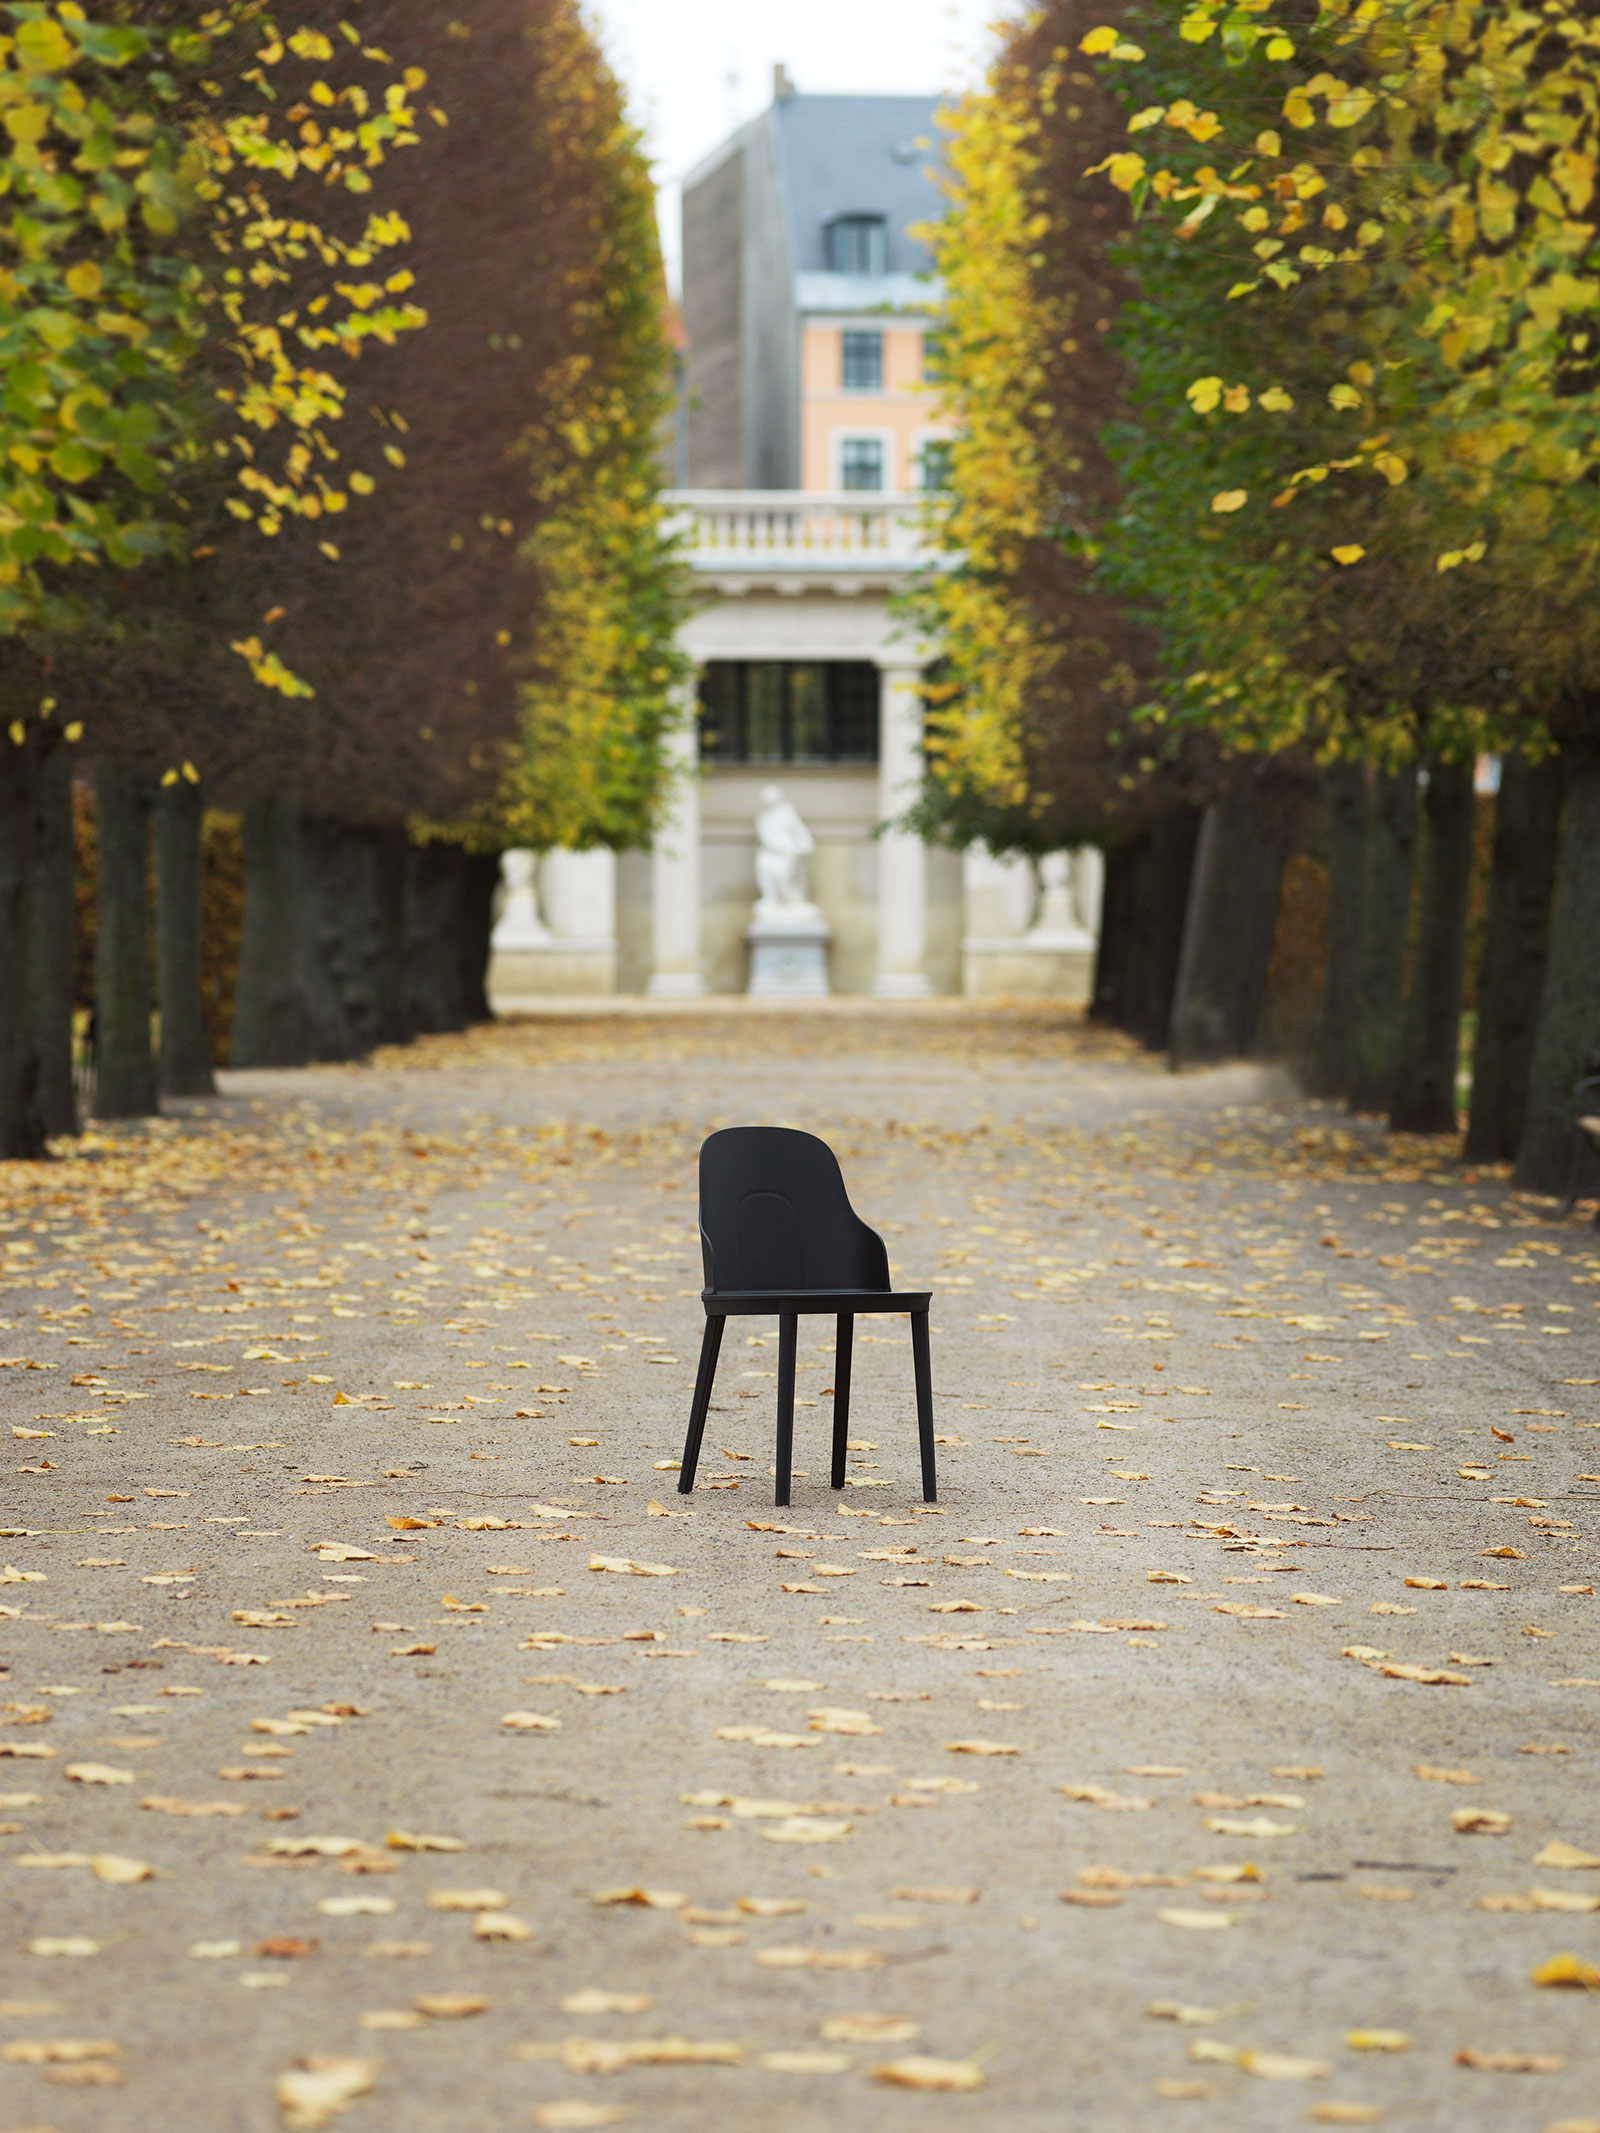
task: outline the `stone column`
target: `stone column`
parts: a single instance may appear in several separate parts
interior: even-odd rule
[[[924,966],[926,939],[926,852],[920,837],[891,828],[879,837],[878,968],[872,991],[880,998],[922,998],[932,991]],[[922,732],[921,669],[910,664],[884,667],[880,675],[880,766],[878,805],[880,820],[890,821],[903,813],[915,798],[922,779]]]
[[[686,694],[682,723],[668,738],[667,749],[677,780],[671,803],[663,817],[652,848],[653,971],[647,989],[649,996],[685,999],[702,997],[706,990],[701,968],[701,849],[697,708],[692,688]]]

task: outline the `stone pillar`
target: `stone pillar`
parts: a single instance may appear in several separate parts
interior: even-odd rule
[[[691,690],[686,699],[682,723],[668,738],[667,749],[677,779],[672,800],[660,823],[652,849],[653,970],[647,989],[649,996],[684,999],[701,998],[706,990],[701,967],[701,842],[696,701]]]
[[[920,837],[890,828],[879,837],[878,962],[873,991],[880,998],[902,999],[928,996],[932,987],[923,966],[926,941],[926,851]],[[921,669],[910,664],[880,670],[880,767],[878,804],[880,820],[889,821],[904,813],[916,797],[922,778],[922,730]]]

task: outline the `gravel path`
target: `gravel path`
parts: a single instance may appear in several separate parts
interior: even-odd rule
[[[1255,1067],[1179,1077],[1056,1014],[940,1005],[916,1012],[547,1014],[345,1069],[228,1076],[225,1096],[149,1128],[92,1134],[66,1162],[0,1171],[0,1399],[14,1433],[0,1510],[0,2133],[264,2133],[281,2125],[428,2133],[622,2125],[647,2133],[947,2133],[1248,2133],[1325,2123],[1445,2133],[1600,2133],[1594,1994],[1533,1981],[1555,1958],[1600,1987],[1595,1547],[1600,1461],[1594,1234],[1421,1143],[1346,1122]],[[803,1322],[794,1506],[771,1505],[774,1326],[731,1329],[694,1497],[674,1490],[700,1324],[692,1159],[711,1125],[760,1118],[823,1131],[903,1283],[932,1284],[941,1501],[919,1502],[906,1327],[887,1319],[858,1332],[849,1486],[825,1486],[831,1321]]]

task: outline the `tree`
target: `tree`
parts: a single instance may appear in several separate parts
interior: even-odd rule
[[[17,777],[41,758],[26,736],[55,706],[32,677],[64,645],[112,626],[116,601],[106,584],[150,561],[192,553],[185,492],[197,471],[228,462],[230,513],[271,537],[289,520],[320,517],[335,491],[321,468],[343,393],[328,363],[421,320],[395,286],[358,279],[404,232],[369,211],[354,243],[281,206],[285,186],[371,193],[370,168],[408,137],[410,83],[389,79],[376,100],[364,83],[322,79],[335,42],[302,26],[284,37],[260,0],[227,0],[197,25],[179,5],[128,4],[114,21],[91,21],[77,5],[21,0],[5,9],[16,30],[0,38],[0,93],[7,109],[7,187],[18,208],[0,239],[0,352],[6,364],[0,420],[0,691],[8,699]],[[117,958],[143,956],[138,927],[108,928],[101,950],[109,990],[101,1056],[115,1104],[135,1103],[148,1076],[148,1029],[111,1003],[135,1004],[143,978]],[[13,1002],[22,1028],[33,1028],[31,870],[27,870],[5,951],[22,976]],[[95,750],[110,765],[102,789],[116,806],[143,807],[113,714],[97,703]],[[326,117],[280,124],[272,71],[286,62],[318,69],[311,91]],[[312,253],[344,279],[305,316],[281,307],[291,264]],[[234,647],[267,685],[293,686],[281,657],[248,643]],[[15,1114],[0,1123],[0,1141],[28,1138]]]
[[[450,18],[416,0],[368,0],[366,30],[424,65],[438,114],[390,177],[392,204],[411,232],[407,258],[431,321],[427,333],[364,352],[359,377],[363,422],[407,460],[407,477],[384,514],[341,523],[338,571],[321,571],[302,541],[268,602],[316,698],[292,709],[307,738],[233,771],[219,788],[263,815],[252,851],[289,853],[273,874],[252,872],[252,935],[285,943],[288,1013],[253,1000],[255,950],[239,993],[240,1059],[255,1059],[268,1028],[299,1057],[448,1025],[481,1008],[492,860],[505,845],[643,841],[663,790],[665,726],[676,717],[678,575],[661,527],[657,441],[671,376],[650,173],[601,53],[571,0],[473,0]],[[332,959],[349,975],[343,1014],[319,971]],[[394,870],[407,874],[405,929],[384,923],[394,909]],[[462,929],[477,943],[471,975],[460,969]]]
[[[1568,782],[1567,832],[1518,1178],[1553,1190],[1570,1150],[1570,1085],[1600,1033],[1600,983],[1588,946],[1600,905],[1600,693],[1595,690],[1593,476],[1600,450],[1593,381],[1595,284],[1576,268],[1594,247],[1600,119],[1591,89],[1599,29],[1589,8],[1559,0],[1537,10],[1465,5],[1445,10],[1421,0],[1327,0],[1310,29],[1261,7],[1195,0],[1177,25],[1147,9],[1173,88],[1232,78],[1238,86],[1212,110],[1187,93],[1140,105],[1129,128],[1199,145],[1154,159],[1127,147],[1107,161],[1110,179],[1135,201],[1183,212],[1174,232],[1239,263],[1226,299],[1254,318],[1315,291],[1344,330],[1328,344],[1322,382],[1326,404],[1349,424],[1339,445],[1281,468],[1264,490],[1280,508],[1321,489],[1347,517],[1327,555],[1368,578],[1366,526],[1412,528],[1409,595],[1457,570],[1475,575],[1473,634],[1497,651],[1484,673],[1509,676],[1510,740],[1560,744]],[[1141,66],[1146,52],[1109,24],[1090,43],[1113,65]],[[1216,493],[1212,510],[1231,515],[1264,492],[1243,486]],[[1259,368],[1242,404],[1270,405]],[[1475,694],[1458,678],[1450,694],[1469,710]]]
[[[1323,753],[1366,755],[1388,769],[1431,758],[1423,908],[1431,917],[1405,1028],[1428,1058],[1408,1058],[1396,1087],[1385,1059],[1396,1015],[1393,982],[1356,989],[1379,1016],[1356,1035],[1349,1089],[1369,1102],[1397,1097],[1397,1121],[1451,1123],[1455,1010],[1435,979],[1458,966],[1471,813],[1439,804],[1476,748],[1539,746],[1551,694],[1549,643],[1570,641],[1555,596],[1535,600],[1530,479],[1557,438],[1575,472],[1585,453],[1584,419],[1528,423],[1524,411],[1553,384],[1551,324],[1584,306],[1557,269],[1558,219],[1573,207],[1533,165],[1514,171],[1526,199],[1477,177],[1505,159],[1499,141],[1580,96],[1583,54],[1567,70],[1554,58],[1578,11],[1508,17],[1500,10],[1328,4],[1310,27],[1204,1],[1181,14],[1143,8],[1136,25],[1152,52],[1107,25],[1085,42],[1117,68],[1133,68],[1131,133],[1160,131],[1161,155],[1116,150],[1106,173],[1138,206],[1164,210],[1137,244],[1141,277],[1187,293],[1155,400],[1147,485],[1168,542],[1132,542],[1135,568],[1164,581],[1167,627],[1191,716],[1270,748],[1309,737]],[[1245,416],[1230,454],[1189,454],[1213,493],[1197,496],[1172,439],[1185,403],[1200,416]],[[1400,913],[1364,900],[1373,976]],[[1184,572],[1174,544],[1185,539],[1214,549],[1204,572]],[[1450,576],[1488,556],[1491,588]],[[1498,512],[1498,541],[1484,538],[1489,507]]]
[[[923,831],[962,845],[981,836],[994,848],[1043,851],[1105,831],[1108,812],[1123,812],[1129,834],[1143,821],[1144,804],[1128,797],[1143,775],[1117,744],[1150,669],[1151,642],[1094,580],[1095,547],[1118,490],[1101,433],[1122,404],[1126,378],[1107,335],[1127,292],[1113,252],[1128,223],[1124,209],[1084,175],[1089,164],[1120,136],[1120,111],[1072,49],[1092,18],[1078,0],[1048,0],[1005,38],[984,90],[965,97],[944,116],[949,211],[928,230],[945,296],[937,343],[937,391],[954,426],[947,487],[929,506],[932,542],[948,559],[915,593],[914,614],[943,650],[927,713],[929,780],[915,818]]]

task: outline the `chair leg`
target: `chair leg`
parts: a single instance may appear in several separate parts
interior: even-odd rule
[[[932,1384],[928,1312],[911,1313],[911,1330],[924,1500],[931,1503],[937,1500]]]
[[[710,1315],[706,1320],[688,1429],[680,1471],[678,1491],[685,1494],[692,1492],[709,1408],[725,1321],[721,1315]]]
[[[798,1315],[794,1313],[781,1313],[779,1319],[778,1397],[777,1411],[775,1504],[782,1508],[790,1503]]]
[[[831,1485],[836,1491],[844,1486],[845,1475],[853,1338],[853,1315],[838,1315],[836,1322],[836,1344]]]

